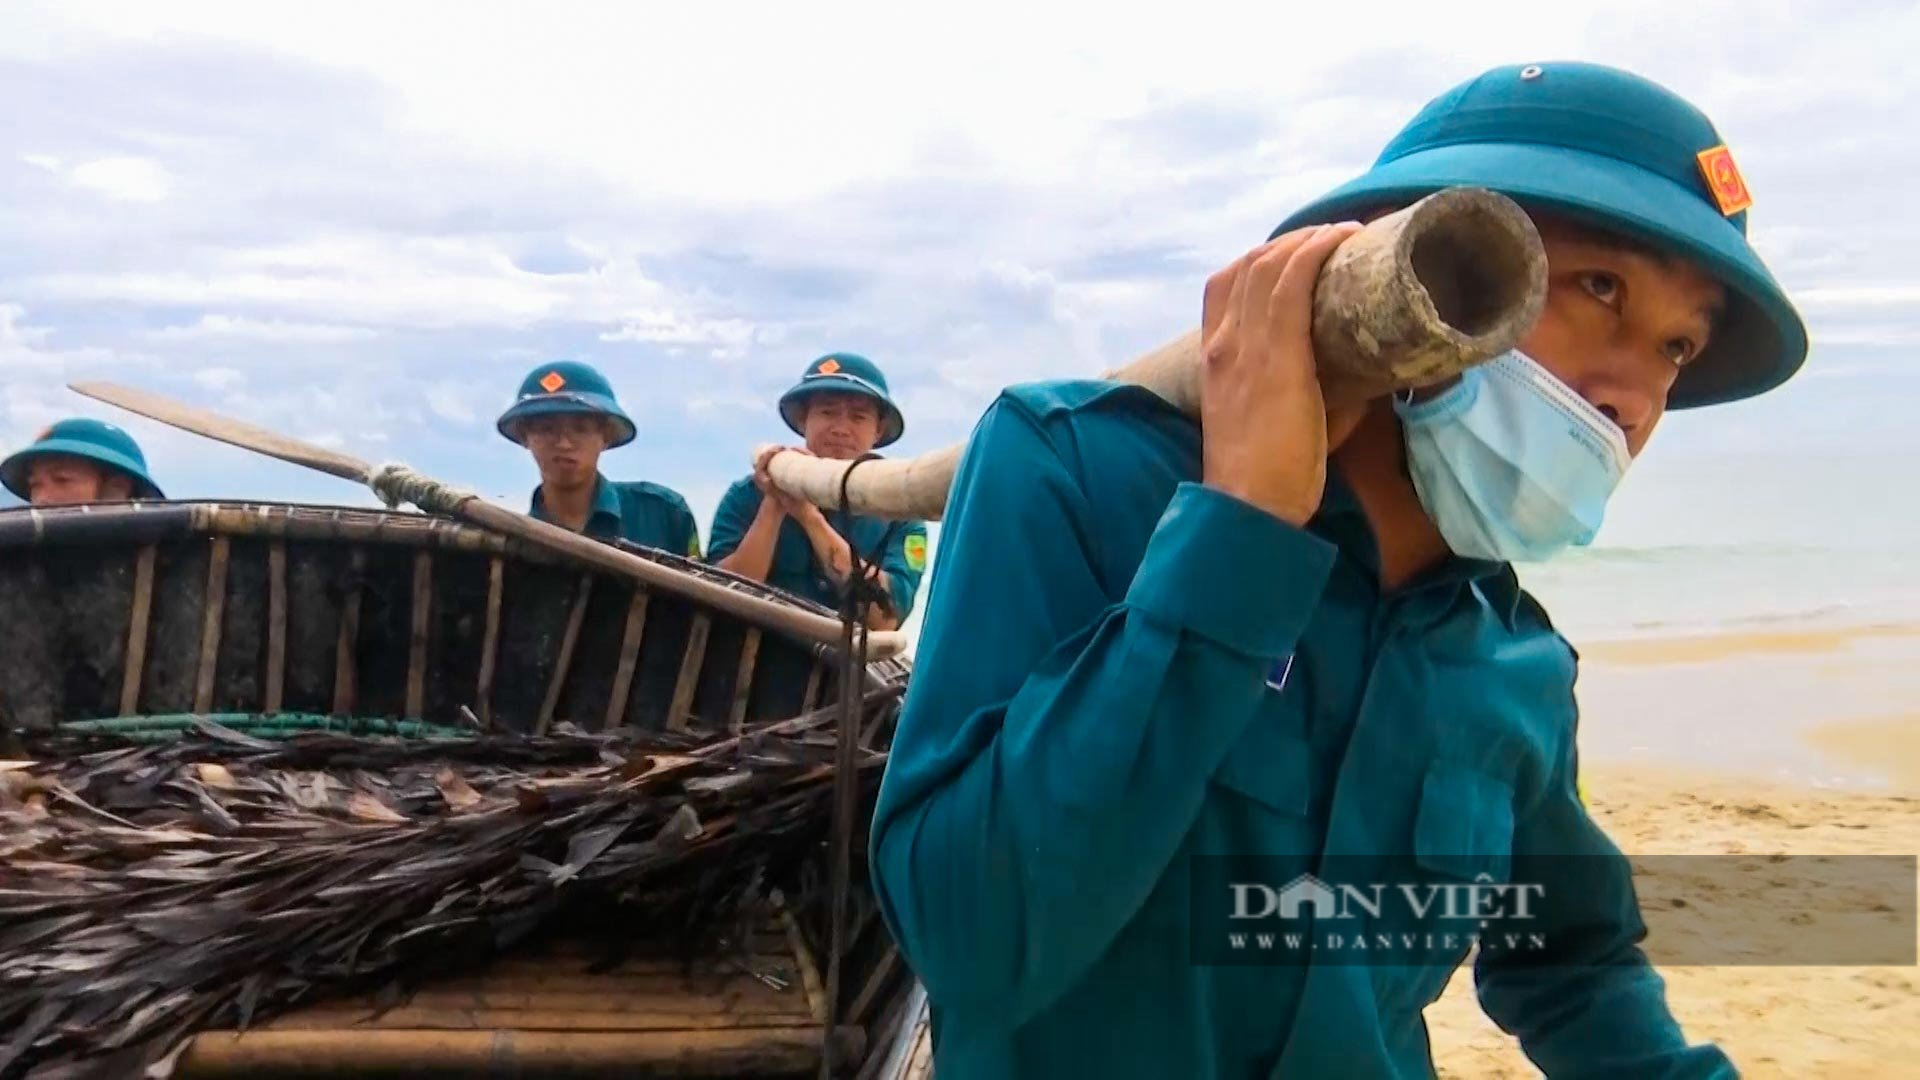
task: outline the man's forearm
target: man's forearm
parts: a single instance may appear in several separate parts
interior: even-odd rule
[[[827,523],[823,515],[813,514],[801,518],[802,525],[817,558],[825,568],[830,579],[837,585],[844,587],[852,576],[852,550],[848,542]],[[866,625],[875,631],[896,629],[901,622],[891,609],[891,600],[870,606],[865,619]],[[890,577],[875,564],[870,564],[868,576],[883,598],[890,598]]]
[[[772,500],[764,500],[735,551],[716,563],[721,568],[758,581],[764,581],[768,578],[784,514]]]
[[[829,577],[837,584],[844,584],[851,575],[851,549],[847,541],[834,530],[821,513],[802,514],[799,519],[816,557],[825,568]]]
[[[869,607],[866,622],[869,629],[877,631],[893,630],[900,626],[901,620],[894,611],[891,598],[890,577],[883,571],[875,569],[869,575],[874,586],[876,595],[882,599]]]

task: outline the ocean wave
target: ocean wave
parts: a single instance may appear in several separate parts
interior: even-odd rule
[[[1851,624],[1859,620],[1862,609],[1856,605],[1847,603],[1833,603],[1813,607],[1721,616],[1637,620],[1630,623],[1631,631],[1732,630],[1784,625],[1829,625],[1835,623]]]
[[[1601,546],[1568,549],[1549,562],[1526,564],[1527,568],[1535,571],[1591,564],[1667,564],[1678,561],[1705,560],[1801,559],[1838,556],[1842,550],[1826,546],[1765,542],[1724,544],[1681,544],[1634,546]],[[1849,557],[1858,557],[1859,552],[1844,552]]]

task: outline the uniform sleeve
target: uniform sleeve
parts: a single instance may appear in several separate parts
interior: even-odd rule
[[[904,622],[911,613],[927,566],[929,551],[926,524],[920,521],[910,521],[895,530],[882,560],[882,570],[887,574],[894,617]]]
[[[683,538],[679,551],[694,560],[700,560],[702,556],[698,525],[690,507],[683,500],[678,504],[676,513],[679,530]]]
[[[1069,462],[1020,403],[1003,396],[978,426],[953,485],[911,683],[881,786],[871,838],[877,892],[883,916],[935,1004],[984,1029],[1012,1029],[1048,1005],[1105,952],[1154,887],[1198,814],[1211,775],[1259,708],[1267,667],[1294,648],[1318,602],[1335,554],[1331,545],[1239,500],[1196,484],[1181,485],[1155,529],[1136,575],[1118,603],[1111,600],[1086,544],[1097,541],[1100,515],[1086,503]]]
[[[1631,864],[1587,813],[1578,792],[1577,749],[1570,727],[1547,793],[1539,807],[1516,823],[1511,880],[1541,887],[1533,902],[1538,920],[1528,928],[1544,935],[1545,950],[1479,953],[1475,963],[1478,999],[1488,1016],[1517,1040],[1538,1069],[1554,1080],[1591,1077],[1735,1078],[1739,1075],[1727,1057],[1711,1044],[1690,1046],[1666,1004],[1664,982],[1638,947],[1647,935],[1632,882]]]
[[[751,525],[758,508],[757,489],[753,488],[750,481],[740,481],[729,487],[717,507],[708,538],[706,562],[716,563],[730,555],[736,550]]]
[[[675,490],[656,485],[653,489],[665,511],[660,525],[659,547],[663,550],[695,559],[700,559],[700,545],[697,521],[684,497]]]

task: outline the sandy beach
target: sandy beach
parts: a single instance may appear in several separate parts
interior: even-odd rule
[[[1786,956],[1877,933],[1880,941],[1909,940],[1916,918],[1913,882],[1839,880],[1870,857],[1920,855],[1920,716],[1907,693],[1920,645],[1911,628],[1854,628],[1582,644],[1584,785],[1595,816],[1636,864],[1638,890],[1650,929],[1649,954],[1683,957],[1686,963],[1660,962],[1673,1009],[1691,1038],[1719,1043],[1751,1077],[1908,1077],[1920,1061],[1920,969],[1913,966],[1716,964],[1694,961],[1719,955]],[[1428,1016],[1436,1060],[1447,1078],[1539,1076],[1514,1042],[1480,1012],[1469,969],[1463,968]]]

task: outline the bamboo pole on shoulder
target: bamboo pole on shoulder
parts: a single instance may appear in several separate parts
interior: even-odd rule
[[[1523,209],[1504,196],[1482,189],[1452,187],[1368,224],[1332,253],[1315,286],[1312,329],[1317,367],[1327,396],[1364,400],[1446,379],[1512,349],[1537,318],[1545,301],[1546,258],[1537,233]],[[767,469],[777,487],[826,509],[839,509],[844,477],[848,502],[856,513],[892,520],[941,518],[964,445],[953,445],[908,459],[868,461],[846,478],[852,464],[789,451],[774,455]],[[1200,415],[1201,337],[1197,328],[1100,377],[1144,387],[1192,417]]]

